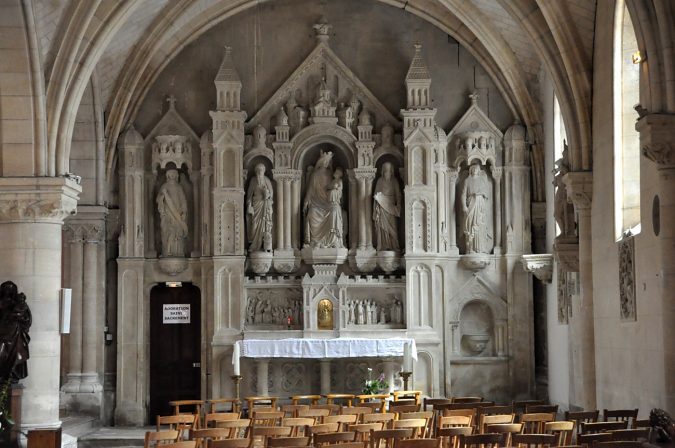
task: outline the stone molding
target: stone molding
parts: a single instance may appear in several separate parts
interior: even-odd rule
[[[69,216],[75,214],[81,188],[74,180],[63,177],[18,177],[16,178],[0,178],[0,223],[46,223],[63,224],[63,220]]]
[[[583,211],[590,210],[592,204],[593,182],[592,171],[578,171],[576,172],[569,172],[563,177],[563,181],[566,187],[569,202],[573,204],[577,213]]]
[[[635,128],[640,134],[640,143],[642,154],[648,159],[657,164],[659,169],[670,168],[675,168],[675,115],[667,114],[649,114],[639,119],[636,124]]]
[[[553,254],[528,254],[521,256],[521,262],[525,271],[531,273],[540,280],[545,283],[550,284],[552,279],[553,263]]]
[[[564,272],[579,272],[579,246],[578,242],[556,242],[554,245],[554,251],[555,257]]]

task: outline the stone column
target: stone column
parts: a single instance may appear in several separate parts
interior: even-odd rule
[[[285,211],[284,202],[284,181],[281,176],[275,175],[274,179],[276,183],[276,198],[275,198],[277,207],[276,214],[276,235],[277,239],[276,243],[276,247],[279,251],[284,249],[284,228],[285,220],[284,215]]]
[[[61,288],[62,232],[63,218],[75,212],[81,187],[68,178],[41,177],[37,178],[5,177],[0,179],[0,267],[1,281],[11,280],[17,284],[19,291],[25,293],[33,318],[30,334],[30,357],[28,361],[28,377],[21,382],[24,386],[21,416],[21,431],[39,428],[58,428],[61,424],[59,417],[59,377],[60,351],[59,316],[60,311],[59,292]]]
[[[358,245],[359,249],[366,249],[367,245],[366,226],[366,214],[364,209],[366,201],[366,179],[361,175],[357,175],[359,190],[358,198],[359,198],[358,202],[360,210],[358,214],[359,222],[359,234],[358,239],[359,243]]]
[[[579,257],[579,269],[581,286],[579,307],[573,310],[573,316],[570,320],[572,363],[571,368],[573,372],[570,405],[575,405],[585,409],[596,409],[595,347],[594,330],[593,282],[592,269],[592,236],[591,215],[592,193],[593,183],[592,172],[570,172],[563,177],[568,197],[573,203],[578,219]]]
[[[269,359],[265,358],[256,358],[255,362],[257,370],[257,391],[259,396],[266,396],[269,394],[268,387],[269,361]]]
[[[375,172],[365,174],[365,195],[363,204],[365,215],[366,249],[373,249],[373,238],[372,233],[373,226],[372,217],[373,203],[372,199],[373,195],[373,181],[375,177]]]
[[[295,170],[293,174],[291,190],[291,216],[292,248],[296,250],[300,248],[300,203],[301,201],[300,194],[302,170]]]
[[[496,167],[492,166],[491,170],[494,181],[494,227],[494,254],[501,254],[502,221],[501,214],[502,207],[501,200],[501,180],[503,169],[502,167]]]
[[[396,364],[395,360],[391,358],[386,358],[384,361],[384,372],[385,380],[389,385],[388,393],[394,392],[394,388]]]
[[[325,395],[331,393],[331,359],[320,359],[320,388],[321,394]]]
[[[448,230],[449,244],[449,252],[454,255],[458,255],[459,251],[457,245],[456,237],[457,233],[456,228],[456,185],[458,178],[459,171],[455,168],[451,168],[448,170],[449,190],[448,202],[449,220],[448,218],[449,226]]]
[[[675,286],[675,114],[651,114],[640,118],[636,125],[636,129],[640,134],[640,144],[643,156],[656,164],[658,171],[658,204],[652,212],[652,231],[657,235],[661,261],[659,274],[661,278],[660,293],[664,359],[675,359],[675,309],[673,305],[673,293]],[[666,361],[664,376],[666,380],[666,408],[675,409],[675,363]]]
[[[353,169],[347,171],[349,186],[349,202],[348,209],[350,218],[349,221],[349,246],[350,250],[356,250],[358,246],[358,230],[360,226],[357,225],[357,221],[354,217],[358,216],[358,183]]]
[[[287,204],[286,205],[287,209],[284,215],[284,247],[287,251],[291,249],[292,221],[293,202],[291,194],[291,181],[292,181],[290,177],[287,177],[283,180],[284,196]]]
[[[69,371],[67,375],[67,382],[62,389],[64,393],[77,393],[80,389],[80,385],[82,369],[82,285],[83,263],[83,243],[82,226],[78,225],[67,225],[66,234],[70,239],[70,277],[69,286],[72,291],[71,298],[70,331],[68,339],[69,351]]]
[[[103,227],[93,225],[88,228],[85,236],[84,251],[82,299],[82,379],[80,387],[80,392],[91,393],[100,393],[102,387],[97,370],[97,353],[99,348],[97,344],[99,333],[97,307],[98,264],[98,247],[103,238]],[[95,407],[100,404],[100,398],[88,404]]]

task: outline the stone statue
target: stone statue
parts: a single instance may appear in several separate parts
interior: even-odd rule
[[[364,305],[362,301],[356,303],[356,324],[361,325],[365,324],[364,313],[365,315]]]
[[[349,300],[348,305],[348,319],[347,323],[350,324],[354,324],[355,322],[355,317],[354,302]]]
[[[386,324],[386,316],[385,307],[383,306],[380,307],[379,319],[379,323],[382,324]]]
[[[399,324],[403,323],[402,314],[402,304],[400,300],[396,299],[395,298],[393,305],[392,304],[391,318],[391,322],[395,324]]]
[[[252,149],[262,149],[266,148],[267,136],[266,138],[267,133],[266,129],[262,125],[258,124],[254,129],[253,134],[253,145]]]
[[[316,248],[344,248],[343,232],[343,214],[341,205],[343,185],[342,180],[343,170],[338,167],[333,174],[330,167],[333,155],[331,151],[322,151],[317,163],[311,172],[307,186],[303,209],[305,218],[305,246],[310,246]]]
[[[160,230],[162,246],[162,256],[166,257],[170,257],[174,256],[181,257],[185,256],[185,241],[188,235],[187,212],[187,202],[185,194],[182,187],[178,182],[179,174],[176,169],[170,169],[166,171],[166,181],[160,189],[156,200],[160,218]]]
[[[30,340],[28,332],[32,322],[32,316],[24,294],[18,292],[17,285],[10,281],[6,281],[0,285],[0,384],[4,385],[9,382],[15,382],[28,376],[27,361],[29,357],[29,352],[28,348]]]
[[[249,248],[250,252],[261,251],[269,252],[272,251],[273,202],[273,193],[271,181],[265,175],[265,166],[261,163],[255,166],[256,174],[249,183],[247,195],[248,237],[250,244]]]
[[[565,141],[562,157],[555,162],[555,168],[553,172],[554,176],[553,184],[555,189],[554,204],[554,217],[559,228],[561,237],[575,237],[575,218],[573,205],[568,202],[566,188],[563,182],[563,178],[570,170],[568,155],[568,147]]]
[[[376,240],[376,247],[378,251],[384,251],[388,250],[399,251],[398,225],[397,220],[400,216],[401,212],[401,193],[399,184],[395,176],[395,172],[393,164],[389,162],[385,162],[382,166],[382,175],[377,181],[375,189],[373,208],[373,221],[375,222]]]
[[[464,233],[466,237],[466,253],[488,253],[491,251],[490,242],[491,237],[488,232],[488,200],[490,192],[490,186],[485,173],[478,164],[470,165],[469,174],[464,183],[461,193],[461,202],[465,217],[464,224]]]
[[[246,322],[249,324],[254,324],[255,322],[255,313],[257,301],[257,297],[250,297],[247,305],[246,318]]]

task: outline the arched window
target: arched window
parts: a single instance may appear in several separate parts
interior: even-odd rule
[[[640,165],[639,134],[635,129],[636,114],[634,107],[639,101],[639,65],[632,62],[632,55],[638,50],[636,38],[630,16],[623,0],[618,0],[616,4],[614,32],[613,79],[614,98],[613,100],[614,116],[614,175],[615,236],[618,241],[627,233],[636,234],[640,232]]]
[[[554,155],[553,160],[558,164],[565,162],[562,162],[564,146],[566,141],[566,131],[558,99],[554,94],[553,103],[553,115]],[[559,236],[562,231],[556,222],[556,228],[555,235]],[[559,168],[560,167],[554,166],[554,170],[556,173]],[[555,188],[564,188],[559,186]]]

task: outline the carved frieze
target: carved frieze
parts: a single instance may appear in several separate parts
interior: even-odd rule
[[[40,222],[61,224],[66,217],[76,213],[76,208],[81,188],[74,180],[63,178],[0,178],[0,222]]]
[[[553,258],[552,254],[530,254],[521,256],[521,262],[525,271],[532,273],[538,279],[545,283],[551,283],[553,264]]]

